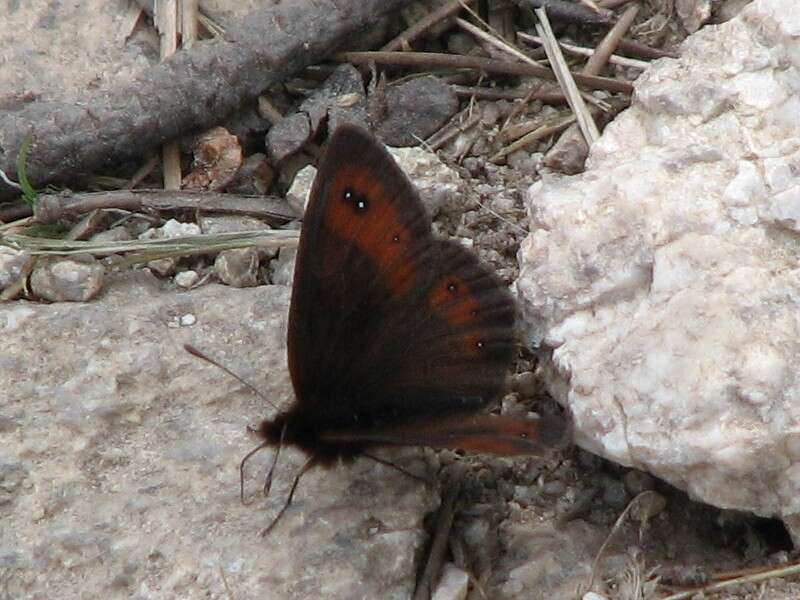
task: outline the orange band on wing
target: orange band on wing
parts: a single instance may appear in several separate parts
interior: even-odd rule
[[[451,276],[444,279],[433,288],[429,296],[429,304],[432,309],[443,317],[450,324],[456,326],[463,326],[476,319],[476,313],[480,305],[470,294],[467,286],[461,278]]]
[[[341,168],[331,186],[325,223],[339,237],[355,245],[372,260],[393,294],[402,295],[410,288],[414,273],[410,252],[411,233],[404,225],[386,190],[375,174],[366,169],[356,166],[347,166]],[[366,202],[366,207],[361,214],[343,198],[348,190]]]

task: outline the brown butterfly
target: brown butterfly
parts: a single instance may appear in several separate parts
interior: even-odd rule
[[[429,446],[503,455],[536,454],[564,439],[565,421],[557,416],[538,419],[483,414],[479,411],[501,392],[506,372],[517,348],[514,334],[515,306],[506,286],[459,243],[433,238],[429,216],[411,183],[380,143],[359,126],[345,125],[334,131],[313,185],[299,242],[288,327],[288,363],[296,398],[290,409],[262,422],[258,431],[265,445],[277,446],[273,469],[281,447],[293,444],[311,457],[295,478],[288,500],[267,532],[287,509],[301,474],[314,465],[327,466],[382,446]],[[271,470],[264,491],[271,483]]]

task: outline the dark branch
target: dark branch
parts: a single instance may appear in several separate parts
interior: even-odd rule
[[[403,4],[402,0],[293,0],[276,3],[248,14],[240,24],[228,27],[224,38],[198,42],[189,50],[180,51],[165,61],[143,72],[129,84],[88,94],[80,104],[35,102],[18,111],[0,111],[0,168],[13,177],[16,172],[15,162],[22,142],[29,135],[33,140],[26,172],[34,186],[40,187],[49,182],[70,183],[77,174],[99,171],[123,161],[134,160],[168,140],[217,124],[239,107],[244,100],[258,95],[261,91],[361,38],[391,11]],[[0,200],[18,195],[17,191],[0,182]]]

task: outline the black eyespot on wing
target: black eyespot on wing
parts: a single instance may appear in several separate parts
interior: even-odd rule
[[[342,199],[349,205],[354,208],[356,212],[365,212],[369,207],[369,201],[365,195],[357,193],[350,188],[346,188],[342,195]]]

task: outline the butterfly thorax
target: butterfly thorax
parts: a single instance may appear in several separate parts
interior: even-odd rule
[[[326,441],[323,437],[325,432],[331,430],[331,421],[299,413],[295,409],[277,415],[274,419],[262,421],[259,430],[260,436],[271,446],[286,445],[295,446],[310,456],[315,457],[317,463],[324,465],[342,461],[348,461],[364,451],[365,446],[362,442]]]

